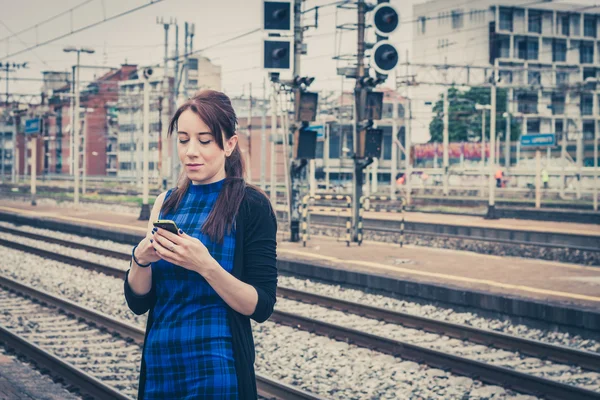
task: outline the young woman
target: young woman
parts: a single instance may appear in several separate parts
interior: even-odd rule
[[[237,120],[229,98],[225,94],[214,91],[203,91],[182,105],[171,119],[168,133],[178,135],[177,151],[184,171],[178,187],[158,196],[152,211],[147,236],[133,249],[131,267],[125,278],[125,295],[129,308],[138,315],[149,311],[141,368],[138,399],[253,399],[257,398],[254,368],[254,347],[250,319],[263,323],[271,315],[276,299],[276,217],[266,196],[257,188],[247,185],[243,178],[243,163],[235,132]],[[158,219],[172,219],[179,228],[178,235],[152,225]]]

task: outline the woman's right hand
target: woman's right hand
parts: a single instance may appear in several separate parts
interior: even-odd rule
[[[153,237],[152,233],[148,233],[144,239],[140,242],[135,250],[135,257],[139,263],[144,264],[152,263],[161,259],[156,253],[150,241]]]

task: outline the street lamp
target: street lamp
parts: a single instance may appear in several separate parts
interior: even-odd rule
[[[79,91],[80,53],[85,53],[92,54],[95,52],[93,49],[84,47],[79,48],[72,46],[68,46],[62,50],[67,53],[73,52],[77,52],[76,75],[74,85],[74,92],[75,100],[74,109],[72,115],[72,134],[74,141],[72,156],[74,165],[73,169],[74,175],[74,204],[76,207],[79,203],[79,148],[79,128],[78,130],[79,122],[79,104],[80,100],[79,95]]]

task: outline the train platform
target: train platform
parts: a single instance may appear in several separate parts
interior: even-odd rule
[[[541,307],[539,312],[548,313],[547,306],[556,307],[555,312],[573,309],[597,312],[600,307],[600,268],[522,258],[493,256],[469,252],[406,245],[400,249],[400,245],[365,241],[360,247],[353,242],[348,248],[342,239],[312,236],[305,247],[301,243],[293,243],[281,240],[278,244],[278,254],[280,270],[310,277],[350,284],[366,284],[377,279],[382,282],[370,287],[423,298],[423,292],[430,300],[447,301],[468,306],[477,298],[478,304],[497,311],[517,306],[530,307],[532,301]],[[33,206],[22,203],[0,201],[0,214],[20,215],[29,218],[51,220],[63,223],[87,226],[110,232],[127,232],[136,236],[145,234],[147,222],[138,220],[134,215],[113,213],[99,210],[63,208],[52,206]]]

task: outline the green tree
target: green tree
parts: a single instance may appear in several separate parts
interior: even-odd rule
[[[481,141],[481,134],[482,116],[481,111],[475,110],[475,104],[489,105],[491,97],[491,89],[484,87],[474,87],[463,91],[451,86],[448,90],[449,102],[449,142],[470,141]],[[443,94],[439,99],[433,108],[435,115],[429,126],[430,134],[430,142],[443,142]],[[504,139],[506,128],[506,120],[502,115],[506,111],[507,89],[497,89],[496,132],[496,138]],[[516,141],[520,136],[520,124],[515,119],[511,119],[511,140]],[[490,138],[490,113],[486,110],[486,138]]]

